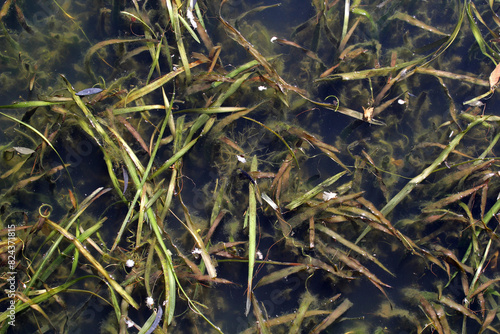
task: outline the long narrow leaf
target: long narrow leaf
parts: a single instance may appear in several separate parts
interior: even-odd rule
[[[250,310],[253,292],[253,281],[254,269],[256,250],[256,233],[257,229],[256,216],[256,210],[257,206],[256,201],[256,193],[254,188],[249,182],[249,201],[248,212],[249,222],[248,227],[249,231],[248,262],[248,268],[247,291],[247,299],[245,313],[248,317]],[[257,157],[254,155],[252,159],[251,166],[251,171],[257,171]]]

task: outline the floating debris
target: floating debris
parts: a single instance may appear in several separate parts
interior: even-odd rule
[[[93,95],[99,93],[103,91],[103,89],[99,88],[89,88],[82,90],[76,93],[75,94],[75,95],[80,96],[86,96]]]

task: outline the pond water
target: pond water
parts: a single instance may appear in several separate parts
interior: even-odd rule
[[[6,1],[0,12],[0,104],[1,120],[0,203],[2,281],[6,294],[0,302],[0,330],[5,333],[65,332],[135,333],[159,322],[156,332],[201,333],[498,333],[500,324],[498,309],[498,218],[500,186],[496,144],[499,138],[497,102],[499,5],[494,2],[466,1],[361,0],[197,1],[193,11],[199,29],[189,19],[190,0],[102,0]],[[79,97],[73,93],[92,87],[103,89],[101,93]]]

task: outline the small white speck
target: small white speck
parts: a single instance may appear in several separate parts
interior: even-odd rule
[[[194,16],[191,9],[189,7],[186,14],[186,16],[189,20],[192,26],[192,27],[196,29],[197,28],[197,24],[194,18]]]
[[[259,260],[263,260],[263,255],[259,249],[256,253],[256,256]]]
[[[130,328],[134,326],[135,324],[132,320],[128,319],[125,320],[125,321],[128,328]]]
[[[126,262],[126,266],[130,268],[134,267],[135,263],[132,259],[128,259]]]
[[[151,309],[154,305],[154,300],[153,298],[149,296],[149,297],[146,298],[146,306]]]
[[[274,36],[270,39],[271,43],[274,43],[278,38],[275,36]]]
[[[245,159],[244,155],[237,155],[237,157],[238,161],[242,163],[246,163],[246,157]]]
[[[202,253],[201,249],[197,248],[194,248],[192,252],[193,256],[195,254],[200,254]]]
[[[402,99],[398,99],[398,104],[402,105],[406,103],[406,101]]]
[[[260,86],[259,85],[258,90],[261,91],[267,90],[267,87],[265,86]]]
[[[323,191],[323,195],[322,197],[324,201],[327,201],[337,197],[337,193],[331,192],[329,192],[325,191],[324,193]]]

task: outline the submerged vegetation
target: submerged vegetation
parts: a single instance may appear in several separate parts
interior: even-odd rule
[[[285,0],[281,2],[148,0],[28,1],[6,0],[0,9],[0,67],[1,167],[0,218],[2,274],[0,332],[81,332],[82,328],[108,333],[370,333],[500,333],[498,256],[499,251],[500,170],[496,155],[500,120],[495,108],[500,74],[500,21],[497,1],[329,0]]]

